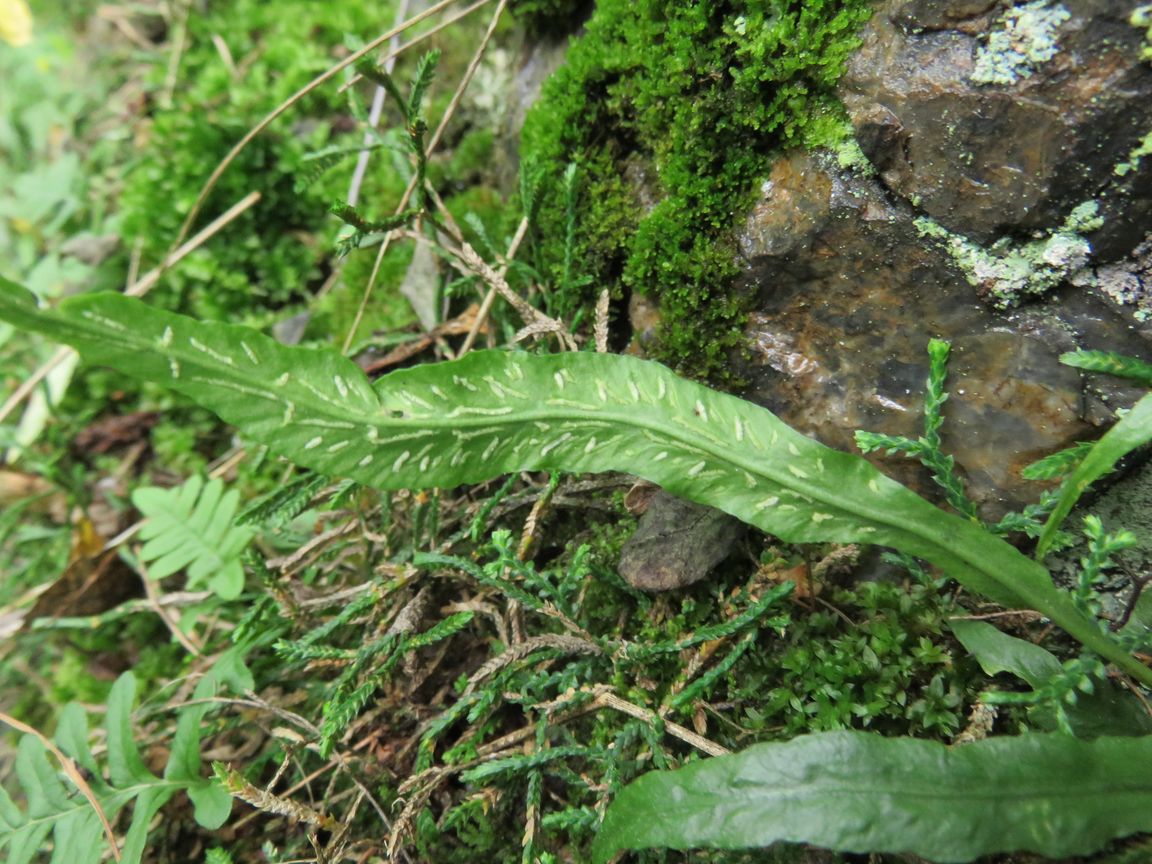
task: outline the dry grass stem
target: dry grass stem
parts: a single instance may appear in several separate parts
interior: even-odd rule
[[[427,143],[426,152],[429,156],[434,152],[477,69],[482,59],[508,0],[500,0],[499,4],[494,12],[484,36],[454,93],[439,123]],[[382,263],[396,232],[392,231],[386,233],[380,245],[367,283],[359,305],[342,346],[342,352],[347,353],[363,318],[369,299],[377,281]],[[413,175],[395,211],[397,215],[405,210],[415,189],[417,178]]]
[[[121,857],[116,838],[108,818],[94,792],[77,767],[74,761],[60,750],[53,741],[38,730],[20,721],[4,712],[0,712],[0,722],[4,723],[20,732],[31,735],[39,740],[43,745],[59,762],[64,772],[92,807],[100,821],[115,861],[119,862]]]
[[[135,546],[132,550],[140,572],[140,577],[145,589],[149,608],[158,616],[175,639],[194,657],[202,656],[203,646],[189,634],[184,633],[179,626],[179,622],[173,619],[162,603],[162,599],[157,590],[156,583],[151,579],[141,556],[140,546]]]
[[[163,262],[125,290],[126,296],[141,296],[151,290],[164,272],[201,246],[224,227],[260,200],[260,192],[251,192],[206,226],[192,238],[166,257]],[[13,392],[0,409],[0,422],[4,421],[21,402],[28,397],[43,380],[56,368],[75,353],[72,348],[59,348],[50,360],[43,364]]]
[[[516,342],[531,335],[555,333],[569,352],[577,350],[577,344],[563,323],[546,315],[538,310],[513,291],[503,277],[491,268],[468,243],[464,243],[457,253],[461,262],[472,272],[481,277],[489,286],[512,306],[525,322],[527,326],[516,335]]]

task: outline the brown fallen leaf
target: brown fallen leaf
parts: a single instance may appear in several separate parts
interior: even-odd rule
[[[386,369],[399,364],[422,352],[434,344],[436,340],[444,336],[467,334],[471,330],[479,311],[478,304],[472,304],[455,318],[434,328],[430,331],[396,347],[383,357],[369,363],[363,367],[366,374],[375,375]],[[480,332],[487,332],[485,327]]]
[[[123,415],[114,415],[101,418],[88,426],[77,435],[73,443],[75,450],[82,454],[103,454],[128,447],[147,439],[151,430],[159,421],[161,416],[159,412],[141,411]]]
[[[144,590],[139,575],[120,559],[116,550],[102,552],[105,542],[86,518],[81,518],[78,522],[68,565],[58,579],[39,596],[32,608],[24,617],[24,627],[39,618],[77,617],[101,614],[127,600],[143,596]]]

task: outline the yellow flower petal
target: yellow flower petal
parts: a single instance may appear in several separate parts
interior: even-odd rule
[[[30,42],[32,38],[32,16],[26,0],[0,0],[0,38],[14,46],[21,46]]]

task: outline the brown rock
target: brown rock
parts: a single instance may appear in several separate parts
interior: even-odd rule
[[[926,347],[930,337],[945,338],[953,344],[944,440],[987,519],[1036,499],[1042,489],[1019,476],[1024,465],[1057,449],[1091,437],[1113,417],[1111,407],[1133,402],[1137,392],[1099,381],[1111,390],[1100,395],[1086,388],[1079,372],[1058,363],[1059,353],[1079,346],[1112,349],[1147,357],[1148,348],[1123,317],[1090,292],[1069,288],[1056,300],[1005,316],[987,308],[938,244],[926,242],[916,231],[911,208],[889,201],[878,182],[841,171],[830,158],[799,153],[774,168],[739,240],[750,266],[742,287],[760,298],[745,335],[750,360],[739,372],[752,383],[746,396],[770,408],[791,425],[838,449],[855,451],[854,432],[860,429],[917,437],[922,433],[922,395],[928,372]],[[936,492],[924,469],[902,458],[885,460],[883,469],[928,494]]]
[[[618,569],[622,577],[633,587],[648,591],[666,591],[688,586],[703,579],[730,554],[745,530],[744,525],[733,517],[712,508],[692,503],[659,489],[651,498],[635,532],[622,548]]]
[[[1113,172],[1152,127],[1152,66],[1141,60],[1141,32],[1127,22],[1136,2],[1088,0],[1067,5],[1028,3],[993,14],[984,0],[944,2],[888,0],[864,29],[864,45],[851,61],[839,88],[863,148],[887,187],[947,227],[985,244],[1005,233],[1051,228],[1081,201],[1101,197],[1106,223],[1093,239],[1099,254],[1123,254],[1135,246],[1152,216],[1152,164],[1121,177]]]

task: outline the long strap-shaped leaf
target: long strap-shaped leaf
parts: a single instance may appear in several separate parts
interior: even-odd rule
[[[1152,756],[1152,737],[1112,737],[1086,741],[1062,734],[995,737],[951,748],[934,741],[883,737],[874,733],[843,731],[805,735],[789,741],[756,745],[736,754],[695,762],[678,770],[649,772],[623,789],[610,805],[591,852],[593,862],[607,862],[617,850],[651,848],[742,848],[767,846],[780,841],[811,843],[845,852],[911,852],[937,862],[966,862],[991,853],[1026,850],[1061,859],[1093,852],[1112,839],[1152,829],[1152,783],[1146,767]]]
[[[299,464],[380,488],[450,487],[517,470],[628,471],[682,496],[720,509],[790,542],[863,542],[891,546],[935,563],[964,585],[1006,606],[1032,608],[1046,615],[1087,646],[1151,686],[1152,672],[1119,648],[1052,585],[1045,569],[974,523],[943,512],[854,455],[832,450],[794,431],[767,410],[677,377],[659,364],[618,355],[574,354],[547,356],[479,351],[457,361],[394,372],[373,385],[354,363],[334,352],[287,347],[248,328],[194,321],[119,295],[90,295],[67,300],[58,312],[38,309],[34,296],[15,284],[0,279],[0,318],[75,346],[92,363],[105,364],[187,394],[256,441]]]

